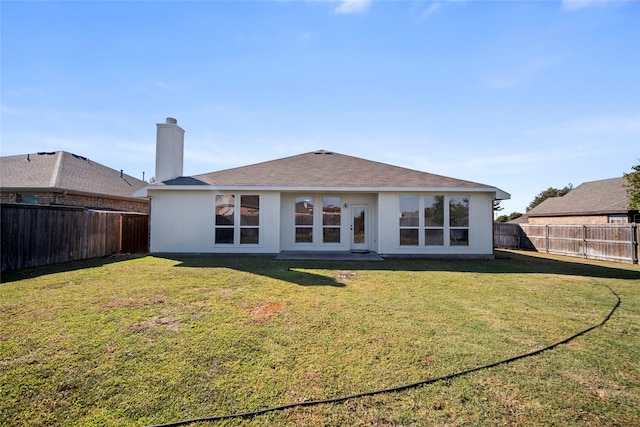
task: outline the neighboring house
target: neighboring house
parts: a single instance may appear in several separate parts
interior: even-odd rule
[[[627,191],[626,180],[622,177],[582,183],[565,195],[560,197],[550,197],[526,213],[529,224],[600,224],[640,222],[640,217],[637,210],[629,210],[630,199]]]
[[[528,215],[526,214],[524,214],[507,222],[507,223],[512,224],[527,224],[528,222]]]
[[[493,258],[492,228],[493,200],[510,198],[509,194],[495,187],[399,167],[322,150],[261,163],[188,177],[182,177],[184,132],[174,119],[168,118],[166,123],[157,125],[156,182],[135,194],[151,198],[151,253],[253,253],[276,254],[283,251],[373,251],[385,255],[415,255]]]
[[[63,151],[57,151],[0,157],[0,194],[2,203],[15,203],[20,204],[78,206],[87,208],[145,213],[149,213],[150,204],[148,200],[133,197],[133,193],[147,185],[147,183],[83,157]]]

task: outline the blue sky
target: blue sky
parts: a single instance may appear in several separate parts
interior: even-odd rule
[[[543,189],[620,176],[640,160],[640,2],[636,1],[314,1],[90,2],[1,2],[1,155],[65,150],[141,178],[153,177],[156,124],[174,116],[185,130],[185,175],[203,173],[323,149],[500,187],[512,195],[501,213],[520,212]]]

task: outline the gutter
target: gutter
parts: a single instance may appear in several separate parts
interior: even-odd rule
[[[356,192],[361,193],[408,192],[444,192],[449,193],[453,192],[460,193],[495,193],[495,200],[505,200],[510,199],[510,194],[494,187],[487,187],[483,188],[473,187],[312,187],[308,186],[292,187],[260,186],[242,186],[188,185],[151,185],[134,192],[134,197],[149,197],[149,192],[158,191],[262,191],[293,192],[314,191],[350,193]]]

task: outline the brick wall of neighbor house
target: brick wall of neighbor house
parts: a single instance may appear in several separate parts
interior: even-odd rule
[[[547,217],[528,217],[528,224],[547,225],[556,225],[563,224],[561,225],[578,224],[607,224],[609,220],[607,215],[595,215],[591,216],[569,216]]]
[[[0,194],[0,203],[16,203],[16,195],[15,193],[7,192],[3,192],[1,193]]]
[[[150,203],[147,201],[142,201],[111,199],[94,196],[88,196],[47,192],[30,193],[2,192],[0,196],[1,203],[20,203],[20,194],[37,194],[38,198],[38,205],[53,205],[74,206],[125,211],[129,212],[150,213]]]

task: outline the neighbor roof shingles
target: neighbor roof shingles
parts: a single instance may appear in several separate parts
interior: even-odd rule
[[[623,177],[587,182],[583,183],[563,196],[548,198],[527,213],[528,217],[550,216],[607,214],[624,213],[628,212],[629,198],[627,191],[626,183]]]
[[[446,187],[491,188],[482,184],[447,177],[335,153],[321,150],[251,165],[193,176],[192,178],[202,183],[219,186],[288,187]],[[169,185],[185,185],[183,177],[163,183]]]
[[[117,197],[133,198],[133,193],[146,186],[146,182],[125,174],[120,175],[120,172],[80,156],[63,151],[59,151],[51,153],[46,153],[0,157],[0,187],[4,190],[58,190]]]

